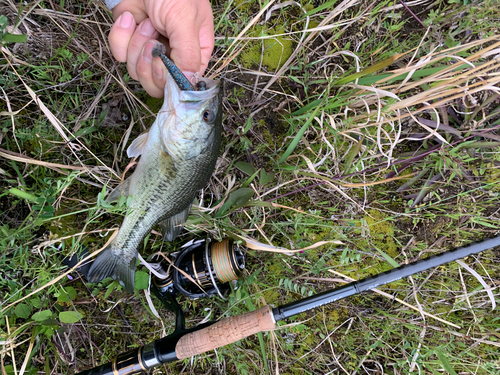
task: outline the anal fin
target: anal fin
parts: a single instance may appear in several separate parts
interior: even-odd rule
[[[183,224],[187,221],[191,206],[190,204],[186,209],[175,215],[160,222],[160,225],[163,236],[163,241],[173,241],[181,232],[183,228]]]
[[[121,195],[128,196],[130,195],[130,177],[121,182],[116,188],[112,190],[106,198],[107,203],[108,202],[113,202],[119,199]]]

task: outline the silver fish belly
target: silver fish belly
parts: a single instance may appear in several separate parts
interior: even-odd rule
[[[169,75],[165,90],[165,102],[149,132],[140,136],[132,143],[127,152],[129,157],[137,156],[141,157],[134,173],[110,194],[109,200],[117,199],[122,193],[132,198],[124,220],[117,236],[98,256],[94,261],[87,277],[90,282],[96,282],[110,276],[118,281],[128,292],[133,293],[138,247],[144,238],[156,224],[163,220],[162,226],[166,231],[165,239],[172,240],[180,233],[180,225],[186,220],[193,200],[198,190],[205,186],[213,172],[220,148],[222,123],[220,92],[220,82],[202,78],[208,88],[203,91],[181,91]]]

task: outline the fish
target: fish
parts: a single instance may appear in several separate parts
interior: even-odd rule
[[[166,241],[172,241],[181,232],[183,223],[187,220],[192,203],[198,191],[206,185],[214,171],[220,148],[222,127],[221,81],[198,77],[198,91],[189,90],[177,81],[175,76],[182,73],[178,70],[172,74],[172,68],[167,66],[168,73],[165,88],[163,105],[149,131],[141,135],[132,142],[126,152],[129,157],[141,157],[133,174],[109,194],[107,201],[117,200],[122,194],[130,198],[125,217],[117,235],[92,263],[87,276],[89,282],[94,283],[110,277],[118,281],[128,293],[133,293],[139,245],[155,225],[160,224]],[[162,55],[162,60],[169,59]]]

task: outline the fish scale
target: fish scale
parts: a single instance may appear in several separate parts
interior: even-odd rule
[[[181,91],[171,76],[168,76],[165,89],[165,102],[149,132],[138,137],[127,150],[129,157],[141,155],[134,173],[110,194],[109,200],[117,199],[122,194],[132,197],[125,218],[115,239],[100,253],[91,266],[88,275],[89,282],[97,282],[107,277],[111,277],[118,281],[127,291],[132,293],[134,289],[134,278],[139,244],[158,222],[166,230],[165,237],[171,240],[178,234],[180,225],[186,220],[193,200],[198,190],[204,187],[209,180],[215,167],[221,142],[222,120],[220,92],[220,82],[201,78],[206,85],[206,91]]]
[[[204,170],[190,169],[194,172],[173,180],[166,179],[160,180],[160,184],[155,189],[152,196],[141,205],[132,205],[131,207],[137,210],[144,209],[144,215],[140,215],[136,221],[133,214],[126,218],[122,226],[127,231],[128,235],[123,237],[125,241],[121,247],[127,248],[137,246],[141,243],[143,238],[149,233],[150,229],[164,218],[172,216],[184,210],[192,203],[196,191],[203,187],[196,187],[196,190],[188,188],[190,186],[177,186],[177,191],[185,193],[176,197],[176,199],[165,199],[174,188],[172,184],[179,180],[188,181],[192,181]],[[204,166],[206,171],[213,168],[210,158],[206,155],[202,155],[202,160],[193,160],[192,164],[180,167],[188,169],[191,166]],[[121,244],[118,239],[115,243],[119,248]],[[155,207],[163,203],[163,207]],[[151,175],[150,180],[155,180]],[[132,227],[128,228],[130,224]]]

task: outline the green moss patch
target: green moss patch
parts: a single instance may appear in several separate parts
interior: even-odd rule
[[[396,257],[398,247],[394,241],[394,226],[390,221],[386,220],[386,216],[381,212],[375,209],[372,209],[367,212],[370,214],[364,217],[369,228],[372,239],[372,243],[381,250],[387,254],[392,257]]]
[[[294,46],[294,42],[285,36],[275,36],[277,37],[260,40],[254,42],[250,42],[246,48],[243,51],[240,57],[240,61],[245,68],[252,68],[259,65],[262,57],[262,65],[271,70],[276,70],[282,67],[283,65],[293,53]],[[277,35],[285,33],[284,28],[272,28],[268,29],[259,25],[253,34],[255,36],[268,36]]]

